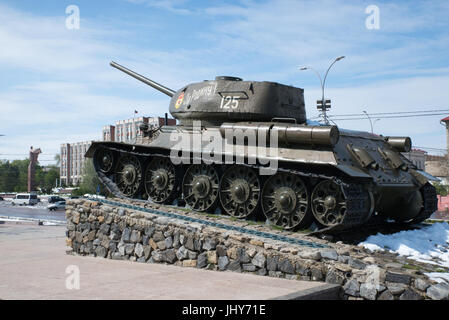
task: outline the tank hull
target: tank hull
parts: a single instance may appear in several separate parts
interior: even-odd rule
[[[384,220],[388,219],[406,223],[416,223],[425,220],[436,210],[437,200],[435,190],[424,175],[396,150],[399,139],[394,139],[396,146],[389,144],[388,139],[368,133],[334,129],[330,127],[315,128],[311,126],[270,122],[259,122],[205,127],[197,126],[165,126],[160,128],[157,137],[143,138],[135,144],[111,142],[93,142],[85,156],[94,158],[94,165],[101,180],[115,196],[150,200],[159,203],[170,204],[182,198],[192,210],[213,212],[219,207],[222,212],[241,219],[257,218],[264,219],[287,230],[306,228],[313,222],[325,229],[342,230],[365,224],[375,216]]]

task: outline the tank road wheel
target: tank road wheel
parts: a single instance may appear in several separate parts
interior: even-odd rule
[[[320,224],[327,227],[333,226],[342,223],[347,209],[347,203],[341,187],[332,181],[330,180],[326,180],[317,184],[314,189],[311,198],[313,215]]]
[[[218,171],[212,165],[199,164],[197,165],[191,165],[185,173],[182,185],[182,189],[185,201],[193,210],[200,211],[206,211],[212,209],[215,205],[218,199],[219,181]]]
[[[265,183],[262,193],[262,208],[266,217],[272,224],[280,226],[287,230],[305,226],[310,221],[308,193],[306,185],[299,176],[292,174],[281,172],[270,177]]]
[[[141,186],[142,180],[142,168],[140,163],[137,157],[130,155],[123,155],[119,160],[117,166],[115,177],[115,181],[118,188],[125,196],[131,197],[135,195],[139,190]]]
[[[260,181],[253,169],[243,166],[239,166],[232,166],[226,170],[221,179],[220,186],[220,201],[222,206],[226,213],[237,218],[245,218],[252,214],[258,206],[260,195]]]
[[[113,152],[110,150],[104,148],[100,148],[95,151],[94,159],[95,163],[95,167],[99,169],[100,171],[104,173],[108,173],[112,170],[114,163],[114,159]]]
[[[155,157],[148,165],[145,173],[145,177],[144,181],[145,189],[149,197],[153,202],[160,203],[171,203],[176,197],[178,189],[178,176],[175,168],[169,158]]]

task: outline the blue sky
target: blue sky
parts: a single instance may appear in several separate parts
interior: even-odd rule
[[[299,67],[309,65],[323,73],[335,57],[342,55],[347,57],[332,68],[327,81],[326,95],[333,103],[331,114],[361,113],[363,109],[369,113],[380,112],[449,109],[449,1],[344,1],[328,0],[300,1],[194,1],[183,0],[43,1],[23,0],[19,2],[0,0],[0,134],[7,135],[0,138],[0,159],[25,158],[30,145],[43,148],[42,160],[51,160],[61,143],[100,139],[102,126],[132,116],[135,109],[145,116],[163,115],[167,110],[169,101],[167,97],[110,67],[108,62],[113,60],[176,90],[188,83],[213,78],[217,75],[232,75],[248,80],[267,80],[305,88],[308,118],[318,115],[314,103],[320,95],[319,81],[311,71],[299,71]],[[438,123],[443,116],[421,118],[385,119],[375,122],[375,132],[387,135],[409,135],[416,146],[446,148],[445,129]],[[379,7],[380,29],[368,30],[364,24],[368,16],[364,9],[371,4]],[[77,5],[80,10],[80,30],[66,29],[67,5]],[[337,122],[341,127],[370,131],[369,120]]]

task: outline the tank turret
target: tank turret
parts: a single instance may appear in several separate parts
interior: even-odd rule
[[[184,125],[189,125],[195,120],[201,120],[204,125],[220,125],[225,122],[258,121],[268,122],[277,118],[302,124],[306,122],[306,116],[303,89],[266,81],[244,81],[240,78],[224,76],[218,76],[214,79],[190,84],[176,91],[172,90],[118,64],[112,61],[110,65],[171,97],[169,108],[170,113]]]

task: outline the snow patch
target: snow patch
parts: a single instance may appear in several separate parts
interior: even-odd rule
[[[449,283],[449,273],[442,273],[436,272],[432,272],[430,273],[423,273],[427,276],[432,280],[433,280],[439,283],[444,282],[446,282],[445,281]]]
[[[441,266],[449,269],[449,224],[446,222],[437,223],[414,230],[402,231],[394,234],[386,235],[379,233],[369,237],[364,241],[359,244],[372,251],[382,251],[386,250],[417,261]],[[434,272],[427,275],[433,279],[440,279],[440,281],[449,280],[449,273],[444,273]]]

